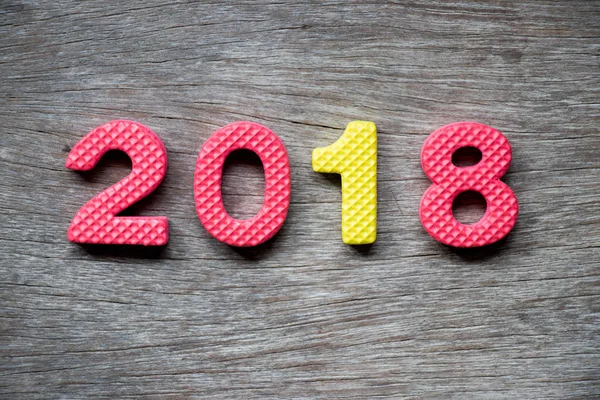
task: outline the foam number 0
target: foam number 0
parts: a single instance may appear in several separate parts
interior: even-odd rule
[[[233,246],[243,247],[259,245],[274,236],[282,226],[286,218],[291,196],[290,168],[288,154],[281,140],[268,128],[252,122],[236,122],[221,128],[212,134],[202,147],[197,161],[194,179],[194,189],[196,209],[201,222],[210,234],[220,241]],[[263,206],[256,216],[247,220],[237,220],[227,214],[222,199],[221,184],[223,165],[228,155],[239,148],[254,151],[260,158],[264,167],[266,188]]]
[[[427,138],[421,150],[421,163],[424,171],[433,183],[426,191],[421,201],[420,210],[420,219],[427,232],[435,239],[445,244],[456,247],[474,247],[492,244],[506,236],[516,223],[518,214],[518,203],[514,192],[500,179],[508,170],[512,157],[511,147],[505,136],[494,128],[476,122],[457,122],[438,129]],[[452,214],[452,204],[457,195],[470,190],[478,192],[486,199],[487,207],[484,217],[475,224],[467,225],[459,223]],[[466,167],[457,167],[452,162],[452,154],[462,147],[474,147],[480,150],[482,154],[481,161],[475,165]]]
[[[373,122],[363,121],[353,121],[348,124],[344,133],[336,142],[327,147],[314,149],[312,155],[312,166],[314,171],[324,173],[337,173],[341,175],[342,183],[342,239],[344,243],[356,245],[373,243],[376,239],[377,191],[377,142],[376,127]]]
[[[132,172],[125,178],[98,194],[85,204],[75,215],[68,230],[68,238],[71,242],[97,244],[160,245],[167,244],[169,233],[169,226],[167,217],[117,217],[116,215],[152,192],[159,186],[165,175],[167,166],[167,157],[166,150],[161,140],[148,128],[136,122],[123,120],[114,120],[94,129],[81,139],[69,153],[65,167],[75,170],[84,171],[91,170],[108,150],[122,150],[132,159]]]

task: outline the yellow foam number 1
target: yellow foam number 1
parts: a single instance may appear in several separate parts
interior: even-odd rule
[[[342,241],[347,244],[369,244],[376,241],[377,189],[376,181],[377,165],[377,144],[376,127],[373,122],[365,121],[353,121],[348,124],[344,133],[336,142],[327,147],[314,149],[312,155],[312,166],[314,171],[324,173],[339,173],[342,178]]]

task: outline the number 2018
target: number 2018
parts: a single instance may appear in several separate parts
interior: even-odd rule
[[[518,214],[518,204],[515,194],[500,178],[506,173],[512,158],[511,146],[505,136],[494,128],[475,122],[457,122],[438,129],[426,139],[421,152],[421,162],[424,172],[433,183],[422,196],[419,213],[424,229],[439,242],[456,247],[473,247],[489,245],[505,237],[515,225]],[[219,129],[204,143],[197,160],[194,178],[194,196],[199,219],[208,232],[218,240],[232,246],[256,246],[272,238],[284,224],[290,202],[291,187],[289,158],[285,146],[276,134],[264,126],[250,122],[235,122]],[[133,121],[115,120],[93,129],[72,148],[66,160],[67,168],[83,171],[92,169],[108,150],[122,150],[132,159],[132,172],[125,178],[98,194],[79,209],[68,228],[68,239],[73,242],[95,244],[166,245],[169,235],[168,217],[127,217],[116,215],[148,195],[158,187],[166,174],[167,154],[162,140],[146,126]],[[348,244],[368,244],[376,241],[377,197],[377,136],[375,123],[366,121],[349,122],[343,135],[333,144],[313,150],[312,165],[315,172],[340,174],[342,181],[342,241]],[[239,148],[255,152],[262,160],[266,186],[262,208],[254,217],[246,220],[233,219],[226,211],[221,196],[221,182],[223,166],[228,155]],[[452,204],[457,195],[466,191],[477,191],[485,198],[487,206],[485,214],[478,222],[469,225],[458,222],[452,214]],[[454,166],[451,155],[464,146],[477,148],[483,156],[477,164],[466,167]]]

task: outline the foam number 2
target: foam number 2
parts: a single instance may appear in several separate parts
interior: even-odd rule
[[[167,244],[169,233],[168,219],[164,217],[117,217],[116,215],[149,194],[157,188],[165,176],[167,165],[167,157],[165,148],[161,140],[148,128],[134,121],[115,120],[94,129],[79,141],[69,153],[66,163],[67,168],[82,171],[91,170],[108,150],[122,150],[132,159],[132,172],[126,177],[97,195],[82,207],[75,215],[68,230],[68,238],[71,242],[98,244],[161,245]]]
[[[197,160],[194,182],[196,209],[201,222],[210,234],[220,241],[233,246],[244,247],[259,245],[274,236],[282,226],[286,218],[290,202],[291,189],[289,157],[282,141],[268,128],[252,122],[236,122],[219,129],[205,142]],[[228,155],[237,149],[245,149],[255,152],[260,158],[263,164],[266,186],[263,206],[256,216],[248,220],[237,220],[227,214],[222,200],[221,185],[223,165]]]
[[[347,244],[369,244],[376,241],[377,189],[377,144],[376,127],[373,122],[363,121],[353,121],[348,124],[344,133],[336,142],[327,147],[314,149],[312,156],[313,171],[325,173],[339,173],[342,178],[342,241]]]
[[[518,204],[515,194],[506,184],[499,180],[508,170],[512,157],[511,147],[505,136],[497,130],[485,125],[473,122],[458,122],[443,127],[435,131],[426,139],[421,152],[421,163],[424,171],[433,183],[424,194],[420,207],[420,216],[422,224],[431,236],[442,243],[456,247],[477,247],[491,244],[505,237],[517,222]],[[486,199],[487,207],[484,217],[475,224],[465,225],[458,222],[452,214],[452,204],[457,195],[466,191],[477,191]],[[457,167],[452,162],[452,155],[459,149],[465,147],[475,147],[481,151],[482,155],[481,161],[475,165],[466,167]]]

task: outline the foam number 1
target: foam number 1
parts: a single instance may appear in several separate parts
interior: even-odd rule
[[[517,222],[518,204],[514,191],[499,179],[506,173],[512,159],[511,147],[505,136],[494,128],[476,122],[458,122],[439,128],[426,139],[421,152],[421,163],[424,171],[433,183],[422,197],[420,208],[420,218],[424,227],[431,236],[442,243],[455,247],[477,247],[491,244],[505,237]],[[477,191],[486,199],[487,209],[481,220],[474,224],[467,225],[459,223],[453,216],[452,205],[456,196],[465,191]],[[459,149],[465,147],[475,147],[483,154],[478,164],[466,167],[457,167],[452,162],[452,155]]]
[[[356,245],[373,243],[376,239],[377,191],[377,142],[376,127],[373,122],[363,121],[353,121],[348,124],[344,133],[336,142],[327,147],[314,149],[312,155],[312,166],[314,171],[324,173],[337,173],[341,175],[342,181],[342,239],[344,243]]]

